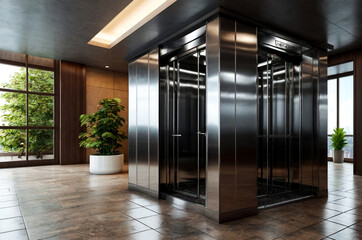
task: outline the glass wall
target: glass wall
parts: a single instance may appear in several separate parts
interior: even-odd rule
[[[21,63],[17,63],[0,60],[0,167],[5,163],[18,162],[22,162],[24,166],[33,161],[54,160],[54,133],[55,129],[54,120],[55,93],[54,86],[54,60],[47,60],[48,67],[34,65],[28,66],[29,62]]]
[[[328,68],[328,157],[333,157],[333,150],[331,146],[331,142],[330,138],[334,128],[338,127],[344,129],[346,133],[348,145],[344,148],[345,154],[345,158],[353,158],[353,89],[353,62],[349,62],[333,66]]]

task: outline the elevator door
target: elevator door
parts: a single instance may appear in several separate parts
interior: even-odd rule
[[[300,146],[301,111],[300,88],[301,81],[300,70],[300,58],[294,57],[281,56],[274,53],[269,53],[261,51],[259,53],[258,76],[258,100],[259,122],[259,153],[258,176],[258,202],[259,206],[264,206],[271,205],[297,198],[303,197],[301,190],[301,177],[300,173],[301,169]]]
[[[205,50],[198,50],[172,62],[168,66],[169,91],[170,95],[169,99],[170,103],[170,130],[171,135],[169,144],[171,144],[169,149],[171,150],[169,174],[172,191],[181,195],[189,200],[201,203],[204,203],[205,195],[205,156],[206,152],[205,105],[205,74],[206,76]]]

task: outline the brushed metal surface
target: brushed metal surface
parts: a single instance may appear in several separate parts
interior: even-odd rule
[[[235,176],[236,172],[235,165],[235,151],[236,153],[235,136],[236,133],[235,128],[235,77],[235,21],[229,20],[224,18],[220,18],[220,52],[219,56],[220,60],[219,76],[220,94],[220,141],[219,146],[220,150],[219,167],[219,192],[220,190],[219,197],[220,204],[219,212],[228,212],[235,209],[235,189],[236,185]]]
[[[137,125],[137,184],[142,187],[149,188],[150,184],[149,177],[149,111],[149,72],[148,63],[149,65],[148,53],[137,60]]]
[[[319,109],[317,122],[318,120],[318,146],[319,152],[318,156],[319,166],[319,192],[326,192],[328,189],[328,176],[327,153],[327,137],[326,139],[327,131],[327,118],[328,114],[327,113],[328,109],[327,94],[327,69],[328,59],[325,52],[319,52],[319,86],[318,90],[319,96],[318,105]]]
[[[313,140],[314,142],[312,150],[313,150],[313,187],[318,188],[319,184],[319,167],[320,169],[319,153],[320,149],[319,148],[320,144],[319,140],[319,109],[320,105],[319,98],[319,84],[320,86],[319,77],[319,54],[317,50],[315,50],[314,52],[313,50],[311,57],[313,58],[312,63],[312,73],[313,95]],[[326,151],[327,153],[327,149],[325,149]]]
[[[150,189],[158,192],[159,188],[159,60],[158,56],[159,54],[158,48],[149,53],[149,62],[148,66],[149,70],[149,179]]]
[[[219,19],[217,18],[207,24],[206,35],[206,54],[207,56],[206,60],[207,64],[206,103],[206,114],[207,148],[206,184],[206,207],[211,210],[219,212],[219,144],[220,122],[220,102],[219,69],[220,61],[219,57],[220,51],[219,40],[220,36]]]
[[[160,86],[159,93],[159,174],[160,174],[159,178],[161,191],[166,188],[167,181],[168,177],[168,147],[168,110],[167,110],[169,102],[168,99],[168,75],[167,70],[168,72],[167,66],[160,66],[159,75],[159,82]]]
[[[129,92],[128,97],[129,95],[128,106],[128,128],[129,126],[128,135],[128,144],[129,158],[128,162],[129,166],[128,165],[129,171],[129,183],[137,184],[137,103],[137,62],[129,63],[129,71],[128,69],[129,77]]]
[[[206,196],[206,164],[207,160],[206,155],[206,80],[207,82],[206,75],[206,49],[204,49],[199,52],[198,57],[198,69],[199,67],[198,76],[198,134],[198,149],[199,147],[198,156],[199,182],[198,197],[202,195]],[[206,31],[206,25],[205,28]]]
[[[159,83],[158,48],[151,52],[134,61],[129,64],[129,150],[130,154],[129,167],[129,183],[145,188],[158,193],[159,189]]]
[[[291,169],[292,167],[290,179],[291,183],[295,183],[300,184],[301,182],[301,158],[300,154],[301,152],[300,147],[301,125],[301,83],[302,85],[301,78],[301,67],[299,63],[298,65],[294,66],[292,80],[293,87],[291,90],[291,102],[292,108],[290,114],[291,119],[290,120],[290,126],[291,144],[290,148],[291,154],[290,153],[291,161]]]
[[[207,24],[207,111],[207,138],[208,142],[207,189],[207,208],[221,213],[227,213],[244,209],[257,207],[256,194],[257,159],[257,90],[256,86],[257,52],[257,41],[256,28],[248,26],[220,17]]]
[[[302,73],[301,96],[302,103],[301,104],[302,109],[301,112],[302,113],[301,120],[301,140],[300,144],[301,158],[301,170],[302,184],[304,185],[313,186],[313,147],[313,110],[315,110],[315,106],[313,104],[313,81],[312,77],[313,71],[313,58],[304,54],[302,57],[302,63],[301,69]]]
[[[257,205],[257,184],[256,180],[257,172],[257,154],[258,150],[257,137],[257,55],[258,48],[257,41],[257,29],[237,22],[236,25],[236,55],[235,59],[236,63],[236,84],[235,88],[236,94],[236,104],[235,108],[236,124],[236,145],[235,180],[236,184],[235,189],[236,209],[256,209]]]

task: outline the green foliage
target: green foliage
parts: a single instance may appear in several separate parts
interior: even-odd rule
[[[348,144],[346,139],[345,137],[345,133],[346,133],[343,128],[335,128],[331,138],[332,143],[331,146],[332,146],[334,150],[341,150]]]
[[[11,92],[4,92],[1,96],[1,98],[4,103],[0,108],[1,115],[0,117],[4,126],[26,126],[26,94]],[[29,118],[29,126],[53,126],[53,97],[31,94],[29,94],[28,102]],[[42,158],[43,153],[52,151],[53,145],[53,130],[48,130],[42,129],[40,130],[29,130],[29,138],[28,142],[29,154],[35,154],[38,158]],[[24,154],[26,145],[26,131],[17,129],[0,130],[0,145],[3,151],[11,152],[18,151],[19,153],[19,157]],[[29,91],[36,92],[53,92],[54,84],[54,79],[53,72],[36,69],[28,69],[28,83]],[[26,82],[26,68],[21,68],[18,72],[14,73],[6,83],[2,84],[1,88],[20,90],[25,90]]]
[[[121,147],[122,140],[128,139],[125,132],[119,129],[124,125],[125,119],[119,116],[118,112],[124,111],[124,106],[120,105],[121,100],[116,98],[112,99],[107,98],[100,101],[97,109],[100,110],[95,113],[91,114],[84,114],[80,116],[81,126],[86,126],[89,130],[89,132],[79,134],[80,144],[81,147],[96,149],[98,155],[115,155],[121,153],[117,150]]]

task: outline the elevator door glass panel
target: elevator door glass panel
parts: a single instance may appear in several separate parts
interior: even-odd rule
[[[170,119],[172,141],[170,142],[172,151],[169,167],[170,182],[174,192],[182,195],[190,200],[203,203],[202,199],[205,199],[205,161],[206,157],[205,100],[206,93],[205,89],[206,73],[205,50],[200,50],[172,62],[169,66],[169,92],[172,97],[170,97]]]
[[[198,145],[197,141],[198,139],[197,128],[198,118],[198,70],[197,58],[192,56],[192,55],[178,61],[178,67],[179,85],[177,101],[178,109],[176,118],[179,137],[178,136],[177,153],[177,175],[176,184],[177,190],[185,191],[186,193],[197,194],[198,168]]]

